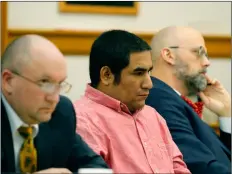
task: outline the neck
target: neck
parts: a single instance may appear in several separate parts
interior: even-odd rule
[[[112,87],[111,89],[109,86],[106,86],[101,83],[100,82],[96,89],[113,98],[121,102],[127,106],[131,114],[134,114],[137,110],[132,107],[131,108],[129,104],[127,104],[121,100],[121,98],[115,90],[114,91],[113,93]]]
[[[13,109],[11,100],[10,98],[10,94],[9,96],[8,94],[3,88],[2,90],[2,94],[7,102],[8,102],[9,106],[10,104]]]
[[[109,86],[111,85],[107,86],[101,83],[99,83],[99,85],[94,89],[96,89],[101,92],[110,97],[120,101],[120,97],[119,99],[117,94],[116,96],[115,93],[114,93],[112,88]]]
[[[174,73],[170,69],[170,67],[166,68],[163,68],[161,65],[160,67],[162,68],[154,67],[154,71],[153,69],[151,76],[155,77],[162,81],[168,85],[172,88],[176,90],[180,93],[182,94],[180,95],[188,95],[188,92],[185,85],[184,86],[184,82],[178,79]]]
[[[101,83],[100,83],[94,88],[100,91],[105,94],[110,96],[110,95],[106,86]]]

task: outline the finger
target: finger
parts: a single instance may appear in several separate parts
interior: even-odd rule
[[[216,87],[219,91],[219,89],[223,89],[224,88],[222,84],[221,84],[219,80],[215,79],[213,79],[212,82],[211,86],[214,87]]]
[[[207,84],[211,84],[212,83],[212,79],[206,74],[205,73],[205,77],[207,81]]]
[[[211,89],[207,89],[204,91],[202,91],[204,96],[205,96],[205,97],[210,95],[210,94],[209,90]]]
[[[207,82],[207,85],[210,86],[218,87],[222,87],[222,85],[219,80],[215,79],[213,79],[209,82]]]
[[[211,82],[211,84],[215,85],[218,81],[216,80],[218,79],[212,79]]]
[[[214,85],[215,83],[215,85],[223,87],[219,80],[215,79]]]
[[[214,85],[219,81],[215,78],[211,78],[206,74],[205,73],[205,77],[207,81],[208,86],[209,85]]]
[[[209,99],[207,97],[203,92],[199,92],[199,97],[201,98],[202,102],[206,104],[209,103]]]

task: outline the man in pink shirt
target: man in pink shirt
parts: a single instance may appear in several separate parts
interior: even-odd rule
[[[87,85],[85,95],[79,100],[74,103],[76,113],[78,121],[77,127],[77,131],[95,152],[101,155],[115,173],[190,173],[183,161],[183,157],[177,146],[173,141],[165,121],[155,109],[145,105],[145,101],[152,87],[152,83],[150,77],[150,72],[153,67],[151,57],[151,48],[146,42],[134,34],[121,30],[111,30],[103,33],[96,39],[92,46],[90,56],[90,67],[89,65],[91,83]]]

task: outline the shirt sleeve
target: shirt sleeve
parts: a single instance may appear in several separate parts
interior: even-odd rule
[[[221,117],[223,116],[219,117],[219,121],[220,129],[224,132],[232,134],[231,133],[231,117]]]

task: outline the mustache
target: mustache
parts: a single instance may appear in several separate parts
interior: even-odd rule
[[[207,73],[207,69],[204,69],[198,72],[199,74],[203,73]]]
[[[207,73],[207,69],[204,69],[200,71],[199,74],[203,73]],[[211,83],[207,83],[207,86],[213,85]]]

